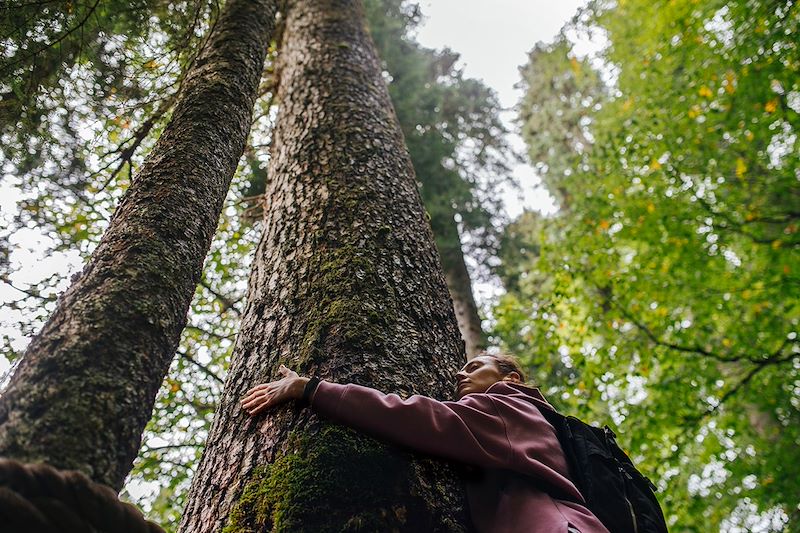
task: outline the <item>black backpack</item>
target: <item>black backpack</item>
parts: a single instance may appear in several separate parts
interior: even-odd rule
[[[571,477],[586,501],[585,506],[613,533],[668,533],[666,522],[655,494],[656,486],[637,470],[630,459],[617,444],[614,432],[607,425],[602,429],[587,424],[572,416],[565,416],[551,409],[539,408],[543,415],[554,428],[569,465]]]

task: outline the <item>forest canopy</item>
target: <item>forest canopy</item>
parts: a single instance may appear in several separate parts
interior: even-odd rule
[[[610,418],[622,429],[632,451],[660,481],[661,497],[675,530],[766,531],[797,527],[800,472],[795,459],[800,436],[798,339],[800,244],[800,166],[797,131],[800,124],[800,59],[797,36],[800,12],[795,2],[591,2],[554,42],[535,46],[522,72],[525,95],[518,108],[530,158],[561,205],[558,214],[548,218],[529,212],[505,229],[500,275],[508,292],[494,308],[496,337],[512,352],[524,354],[545,388],[562,406],[599,422]],[[595,59],[577,56],[569,36],[589,32],[604,36],[608,44]]]
[[[503,285],[503,296],[483,303],[484,330],[492,346],[520,355],[533,380],[562,411],[615,427],[628,453],[659,488],[659,496],[672,531],[782,531],[800,527],[800,341],[797,336],[800,313],[800,8],[795,1],[591,0],[551,42],[532,43],[527,64],[522,66],[516,126],[505,123],[493,89],[464,74],[457,51],[427,49],[414,38],[424,12],[414,1],[363,0],[367,21],[410,156],[446,274],[464,267],[464,253],[478,266],[471,278]],[[71,277],[94,251],[116,208],[171,118],[183,82],[220,15],[219,2],[157,0],[36,2],[12,1],[0,10],[0,194],[15,200],[0,200],[1,356],[14,370],[31,336],[41,328]],[[280,33],[271,40],[246,147],[228,193],[181,339],[123,494],[171,532],[176,529],[219,400],[246,300],[247,279],[267,208],[268,156],[276,113]],[[513,221],[503,211],[500,189],[509,184],[518,157],[507,136],[517,125],[525,142],[527,158],[560,208],[551,216],[528,210]],[[579,43],[591,37],[603,45],[598,53],[581,54]],[[33,278],[25,269],[37,260],[45,277]]]

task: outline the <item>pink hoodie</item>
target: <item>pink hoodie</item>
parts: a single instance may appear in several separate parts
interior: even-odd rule
[[[497,382],[485,393],[468,394],[456,402],[439,401],[423,396],[413,396],[405,400],[394,394],[385,394],[367,387],[320,382],[312,401],[312,409],[325,417],[381,439],[420,452],[481,467],[484,474],[479,480],[466,481],[467,495],[475,529],[482,533],[567,533],[569,526],[583,533],[609,533],[592,513],[580,504],[555,498],[537,488],[537,479],[559,493],[577,501],[584,500],[569,477],[567,463],[553,428],[543,417],[536,406],[551,408],[538,390],[507,382]]]

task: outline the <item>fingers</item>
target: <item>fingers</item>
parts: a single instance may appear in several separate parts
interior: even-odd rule
[[[245,393],[245,397],[270,387],[277,383],[277,381],[272,381],[274,382],[270,382],[257,385],[251,388]],[[282,375],[281,379],[289,376],[293,372],[283,365],[280,365],[278,372]]]
[[[246,396],[242,398],[241,403],[243,406],[249,404],[262,398],[268,397],[269,392],[265,390],[266,391],[258,391],[252,394]]]
[[[254,416],[271,407],[289,401],[290,397],[287,393],[287,383],[292,380],[288,379],[298,375],[282,364],[280,364],[278,371],[281,376],[277,381],[256,385],[247,391],[239,404],[250,416]]]
[[[268,389],[264,389],[255,392],[244,397],[241,402],[241,406],[247,410],[251,409],[254,406],[264,401],[268,401],[271,396],[272,392]]]
[[[265,389],[269,387],[272,383],[263,383],[265,384],[260,384],[250,389],[245,393],[245,397],[249,396],[257,392]]]
[[[268,400],[256,406],[254,406],[251,410],[247,411],[250,416],[255,416],[268,409],[272,406],[272,401]]]
[[[241,402],[241,406],[248,414],[252,416],[271,406],[273,398],[272,391],[263,391],[245,399]]]

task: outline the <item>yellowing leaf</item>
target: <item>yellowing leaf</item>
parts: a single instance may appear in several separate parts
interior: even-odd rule
[[[654,204],[652,202],[647,204],[647,210],[650,214],[651,213],[655,212],[656,209]]]
[[[732,342],[730,339],[726,338],[725,337],[722,341],[723,346],[728,347],[732,346]]]
[[[580,75],[581,73],[581,66],[577,59],[573,56],[570,60],[570,65],[572,70],[576,76]]]
[[[650,170],[653,171],[658,170],[662,168],[661,164],[657,159],[653,158],[649,166]]]
[[[725,90],[728,94],[732,94],[736,91],[735,85],[736,77],[732,70],[726,71],[724,85]]]
[[[736,161],[735,173],[738,178],[743,178],[748,169],[747,165],[744,160],[740,156]]]
[[[688,116],[693,119],[700,115],[701,113],[701,108],[697,105],[693,105],[688,112]]]
[[[633,104],[633,99],[631,98],[627,98],[629,99],[626,99],[622,106],[622,110],[626,111],[630,110]]]
[[[773,113],[777,110],[778,104],[778,100],[776,99],[772,99],[766,103],[764,108],[767,113]]]
[[[158,67],[159,63],[154,59],[153,59],[144,64],[144,68],[150,69],[154,69]]]

